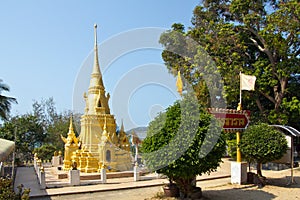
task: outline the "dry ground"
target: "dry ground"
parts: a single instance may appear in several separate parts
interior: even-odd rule
[[[263,171],[264,175],[267,177],[268,183],[265,187],[259,188],[255,185],[251,184],[243,185],[233,185],[229,183],[227,184],[212,186],[206,186],[201,184],[199,181],[196,185],[201,187],[203,192],[203,200],[291,200],[300,199],[300,168],[294,169],[294,177],[295,183],[290,185],[286,185],[291,181],[291,174],[290,170],[276,171]],[[175,198],[163,198],[161,192],[157,192],[152,198],[146,198],[147,200],[166,199],[177,199]],[[212,185],[214,184],[206,182],[206,184]]]

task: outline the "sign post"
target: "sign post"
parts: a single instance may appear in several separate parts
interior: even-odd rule
[[[240,141],[241,136],[241,132],[245,130],[248,126],[250,121],[250,111],[248,110],[241,110],[240,105],[237,110],[231,109],[229,109],[209,108],[207,111],[213,115],[223,123],[223,128],[225,131],[232,132],[236,132],[236,138],[237,144],[238,145]],[[241,184],[246,182],[247,180],[247,163],[243,162],[242,163],[241,151],[240,153],[240,148],[237,146],[237,158],[236,162],[232,162],[231,167],[231,183],[234,184]]]
[[[245,130],[248,126],[250,121],[250,111],[248,110],[242,110],[226,109],[212,108],[208,108],[208,112],[215,116],[215,118],[219,119],[223,124],[223,129],[226,131],[231,132],[235,132],[239,131],[241,132]]]

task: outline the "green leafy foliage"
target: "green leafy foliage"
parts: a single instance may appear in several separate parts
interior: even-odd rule
[[[3,123],[0,127],[0,137],[8,140],[15,141],[16,139],[16,158],[22,161],[28,161],[33,159],[33,154],[34,150],[39,152],[38,154],[41,159],[45,160],[49,160],[53,154],[54,150],[59,151],[63,151],[64,147],[64,143],[61,139],[60,134],[65,136],[68,132],[70,120],[71,113],[70,111],[61,113],[57,112],[53,98],[48,98],[50,99],[39,101],[34,101],[33,105],[33,109],[32,113],[22,115],[18,115],[10,118]],[[77,115],[73,115],[74,123],[76,126],[74,130],[77,132],[79,125],[79,121],[80,117],[78,113]],[[39,155],[40,152],[43,155]]]
[[[298,121],[300,106],[296,101],[300,99],[298,92],[300,84],[299,78],[300,70],[300,18],[300,5],[297,0],[279,1],[268,0],[264,1],[237,0],[231,1],[217,1],[205,0],[200,5],[195,7],[192,21],[193,25],[189,30],[185,31],[183,26],[176,25],[161,35],[160,42],[165,48],[162,54],[163,59],[170,72],[175,75],[179,69],[185,80],[191,84],[200,102],[210,104],[208,98],[212,99],[218,96],[225,99],[229,108],[236,108],[239,98],[239,72],[257,76],[255,91],[243,91],[243,108],[251,110],[252,122],[263,121],[267,123],[287,124],[296,128],[300,128]],[[187,38],[191,38],[211,56],[216,65],[224,83],[224,94],[213,94],[205,88],[204,75],[195,69],[210,67],[206,62],[189,63],[190,59],[194,60],[204,54],[200,51],[195,53],[186,41],[180,39],[175,33],[180,33]],[[179,52],[185,52],[184,56],[180,56]],[[181,51],[177,50],[181,46]],[[177,47],[174,49],[169,47]]]
[[[35,148],[33,152],[34,154],[37,153],[38,157],[43,159],[44,160],[50,160],[51,162],[52,156],[53,156],[55,151],[57,151],[57,147],[51,144],[45,144],[40,147],[36,148]]]
[[[28,114],[25,115],[13,117],[9,120],[4,123],[0,128],[0,138],[2,138],[16,142],[16,150],[17,158],[23,161],[28,161],[32,159],[32,153],[35,147],[40,147],[43,142],[46,136],[42,125],[37,118],[38,117]]]
[[[273,127],[269,126],[270,125],[263,123],[259,123],[261,124],[253,125],[249,126],[243,134],[240,143],[240,148],[243,155],[248,161],[252,161],[256,162],[258,167],[258,172],[257,170],[258,175],[262,176],[260,164],[277,160],[281,158],[286,152],[288,147],[287,145],[287,141],[283,133],[280,132]]]
[[[22,184],[17,187],[18,188],[18,192],[16,193],[14,192],[13,187],[13,180],[10,178],[5,178],[1,177],[0,180],[0,199],[3,200],[29,200],[29,197],[30,189],[24,189]]]
[[[197,103],[187,96],[182,101],[178,101],[168,108],[165,113],[162,113],[151,122],[148,129],[147,136],[143,142],[142,147],[143,156],[149,168],[165,175],[172,181],[174,181],[179,185],[182,192],[187,195],[191,192],[192,188],[191,183],[195,176],[215,171],[221,161],[221,159],[225,152],[225,143],[224,138],[220,137],[221,129],[217,121],[200,106]]]
[[[227,140],[226,142],[227,146],[227,150],[230,157],[234,160],[236,160],[237,152],[237,144],[236,139],[232,139],[234,140]]]
[[[14,200],[17,199],[17,195],[14,193],[13,188],[12,179],[8,178],[2,178],[1,176],[0,181],[0,199],[10,199]]]
[[[3,120],[7,120],[9,117],[9,113],[11,108],[11,104],[13,103],[17,103],[16,99],[12,97],[8,97],[1,94],[3,91],[8,92],[9,92],[9,88],[8,85],[4,84],[2,80],[0,78],[0,119]]]
[[[66,111],[61,113],[57,112],[53,98],[50,98],[45,100],[41,100],[40,102],[36,101],[33,104],[33,112],[34,114],[39,120],[43,125],[46,135],[45,139],[43,144],[47,144],[51,145],[55,147],[57,151],[63,151],[64,147],[64,143],[61,139],[60,135],[64,135],[65,137],[68,132],[70,121],[71,114],[73,117],[74,125],[75,125],[74,129],[75,133],[76,133],[80,132],[79,127],[80,129],[80,115],[78,114],[74,114],[70,111]]]

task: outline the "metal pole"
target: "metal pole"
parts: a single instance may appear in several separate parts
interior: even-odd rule
[[[237,150],[237,162],[242,162],[241,152],[240,151],[239,145],[241,137],[241,133],[240,132],[236,132],[236,136]],[[242,97],[241,82],[241,72],[239,73],[240,79],[240,96],[239,103],[237,108],[237,112],[238,111],[242,110]]]
[[[138,144],[136,142],[135,147],[135,152],[136,150],[135,155],[135,161],[137,164],[138,160]]]
[[[293,168],[294,164],[294,138],[291,134],[291,177],[287,185],[297,184],[296,183],[296,182],[293,175],[294,173],[293,174],[294,166]]]
[[[238,145],[239,145],[241,137],[241,133],[239,132],[236,133],[237,148],[237,162],[242,162],[242,158],[240,149]]]
[[[236,136],[237,150],[237,162],[242,162],[242,158],[240,150],[239,145],[241,138],[241,134],[238,130],[238,132],[236,132]],[[241,97],[240,99],[240,103],[238,104],[237,111],[238,111],[242,110]],[[241,91],[240,89],[240,93],[241,95]]]

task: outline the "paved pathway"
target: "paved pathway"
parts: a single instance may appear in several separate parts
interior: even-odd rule
[[[47,195],[47,194],[46,190],[41,190],[38,181],[37,176],[33,167],[19,167],[17,169],[14,186],[15,187],[14,189],[17,193],[17,186],[21,185],[22,183],[24,186],[24,188],[30,188],[31,192],[30,191],[30,195],[35,194],[43,195]]]
[[[109,200],[118,199],[134,199],[138,200],[153,196],[158,192],[163,184],[168,182],[167,179],[159,178],[153,174],[147,176],[143,176],[141,181],[134,182],[132,177],[128,178],[121,178],[107,179],[107,184],[101,184],[100,181],[91,181],[93,182],[84,181],[80,182],[85,185],[70,187],[72,186],[55,188],[54,187],[41,190],[33,167],[20,167],[17,171],[15,183],[16,188],[19,184],[23,184],[25,188],[30,188],[31,190],[30,195],[31,199],[81,199],[81,200],[94,198],[99,199],[111,199]],[[217,172],[214,172],[209,175],[203,175],[197,178],[197,185],[201,186],[209,184],[214,185],[220,185],[230,183],[230,163],[226,159]],[[46,185],[50,185],[53,184],[53,177],[47,174],[46,179]]]

